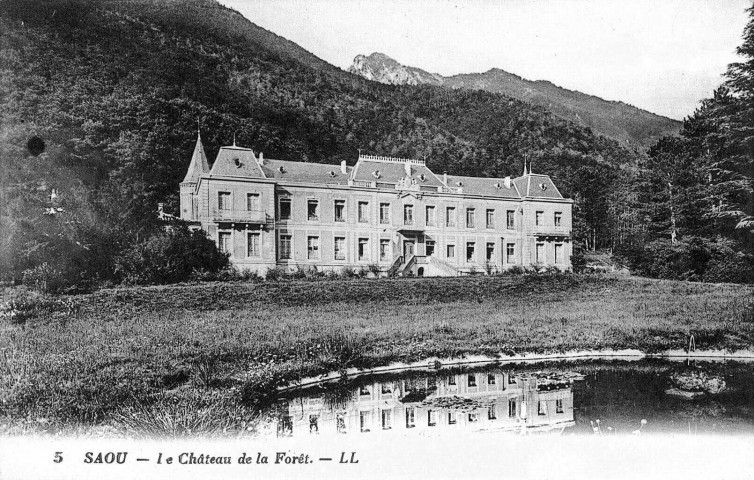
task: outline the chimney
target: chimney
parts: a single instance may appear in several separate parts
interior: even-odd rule
[[[260,152],[258,158],[258,164],[260,165],[264,165],[264,161],[263,152]]]
[[[411,176],[412,171],[411,168],[410,164],[407,162],[405,164],[404,162],[404,167],[406,175],[407,176]]]
[[[448,181],[448,177],[447,172],[444,172],[443,175],[443,183],[447,186]]]
[[[508,176],[504,178],[504,184],[506,188],[510,188],[511,186],[511,180],[510,176]]]
[[[347,174],[347,170],[346,161],[344,160],[342,161],[341,162],[340,169],[342,174],[344,175]]]

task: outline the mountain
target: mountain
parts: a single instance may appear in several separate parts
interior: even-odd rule
[[[114,258],[127,248],[145,241],[158,226],[155,207],[162,202],[167,212],[177,211],[179,186],[191,158],[199,122],[207,158],[213,159],[220,147],[234,140],[271,158],[329,163],[354,162],[359,152],[424,159],[434,171],[460,175],[499,177],[518,174],[526,157],[536,172],[552,175],[562,193],[576,200],[575,237],[595,245],[610,244],[620,228],[624,196],[641,154],[551,113],[547,109],[500,94],[432,85],[387,85],[366,80],[328,64],[296,44],[262,28],[213,0],[3,0],[0,4],[0,139],[0,157],[3,161],[0,213],[0,277],[19,278],[25,270],[44,267],[43,272],[72,270],[80,278],[106,278],[113,273]],[[49,213],[52,189],[62,210]],[[408,71],[410,78],[430,78],[418,71]],[[27,147],[44,143],[44,151]]]
[[[618,141],[627,146],[648,147],[664,136],[675,134],[681,129],[681,122],[657,115],[620,102],[608,101],[598,97],[562,88],[547,81],[531,81],[500,69],[492,69],[484,73],[463,74],[446,77],[416,68],[402,65],[393,59],[381,53],[374,53],[368,56],[357,55],[348,71],[368,79],[387,84],[406,85],[432,84],[455,89],[482,90],[501,94],[543,107],[565,119],[592,129],[596,132]]]

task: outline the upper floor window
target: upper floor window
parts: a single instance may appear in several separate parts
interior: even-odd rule
[[[358,222],[363,223],[369,223],[369,203],[361,200],[358,204]]]
[[[426,225],[429,226],[435,226],[436,224],[435,211],[435,206],[429,205],[427,206],[426,207]]]
[[[413,210],[414,206],[412,205],[404,205],[404,225],[413,225]]]
[[[539,226],[543,224],[543,218],[544,212],[542,211],[536,211],[535,216],[535,225]]]
[[[247,193],[247,204],[246,206],[248,211],[259,211],[259,201],[260,195],[257,193]]]
[[[468,377],[468,387],[477,387],[476,376],[475,374],[469,374]]]
[[[345,207],[346,203],[345,200],[334,200],[334,222],[345,222]]]
[[[218,192],[218,210],[229,210],[232,208],[231,203],[231,192]]]
[[[510,230],[515,229],[515,211],[511,210],[507,210],[506,215],[506,228]]]
[[[494,210],[492,209],[487,209],[486,212],[486,228],[490,229],[494,228],[495,224],[494,219]]]
[[[319,204],[318,200],[313,200],[311,199],[307,201],[307,217],[309,221],[315,221],[319,219],[318,208]]]
[[[446,226],[449,227],[455,227],[456,225],[456,218],[455,207],[447,207],[446,210]]]
[[[279,203],[279,216],[281,220],[287,220],[291,218],[291,198],[280,198]]]
[[[554,226],[559,227],[561,226],[562,220],[562,213],[560,212],[554,212]]]
[[[467,228],[474,228],[475,226],[475,209],[473,208],[467,208],[466,211],[466,224]]]
[[[389,224],[390,222],[390,204],[388,203],[380,203],[380,223],[383,224]]]

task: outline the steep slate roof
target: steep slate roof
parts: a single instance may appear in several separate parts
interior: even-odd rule
[[[455,189],[459,187],[459,182],[462,182],[463,194],[489,196],[507,198],[522,198],[517,190],[512,179],[509,188],[505,186],[505,179],[494,178],[474,177],[456,176],[448,175],[448,187]],[[497,188],[494,184],[499,184],[501,188]]]
[[[210,170],[200,135],[198,133],[197,140],[190,164],[186,175],[182,183],[191,182],[197,182],[200,175],[209,172]]]
[[[347,167],[347,173],[342,175],[340,165],[336,165],[288,161],[269,159],[265,159],[262,168],[267,178],[293,182],[338,185],[347,185],[349,177],[353,167]],[[279,171],[282,166],[283,172]]]
[[[529,174],[513,180],[523,197],[547,198],[552,199],[562,199],[562,196],[552,181],[549,176],[540,174]]]
[[[234,146],[226,146],[221,148],[210,172],[211,175],[234,176],[250,178],[266,178],[258,164],[255,156],[253,150]]]
[[[360,159],[356,164],[354,178],[355,181],[391,183],[395,184],[400,180],[406,178],[405,163],[395,163],[372,161]],[[435,176],[433,172],[423,165],[411,164],[411,178],[416,180],[417,185],[422,186],[438,187],[443,186],[442,181]],[[372,173],[379,170],[379,178],[376,178]],[[422,181],[420,177],[423,173],[425,179]]]

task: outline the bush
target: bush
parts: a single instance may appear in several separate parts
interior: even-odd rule
[[[60,317],[66,317],[75,313],[78,309],[78,305],[72,298],[57,298],[45,295],[41,295],[25,292],[6,302],[0,303],[0,319],[7,320],[10,324],[23,325],[29,318],[41,318],[52,319]]]
[[[115,272],[118,279],[122,282],[130,284],[159,284],[174,283],[196,278],[196,271],[205,277],[218,274],[229,266],[228,255],[219,251],[214,243],[203,230],[191,231],[186,226],[176,226],[172,230],[155,234],[144,242],[133,246],[115,258]]]
[[[63,289],[66,285],[62,272],[50,266],[48,262],[42,264],[24,271],[22,283],[26,286],[42,293],[57,293]]]

